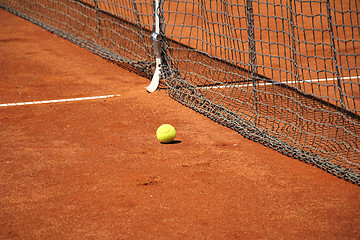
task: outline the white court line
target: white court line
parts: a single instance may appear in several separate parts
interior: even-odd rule
[[[328,78],[326,79],[321,79],[305,80],[295,81],[283,82],[279,82],[273,81],[275,82],[259,83],[255,85],[259,86],[271,85],[284,84],[289,84],[301,82],[313,83],[327,81],[337,80],[337,78]],[[221,88],[236,87],[240,87],[251,86],[251,82],[248,83],[250,84],[246,84],[228,85],[224,85],[216,86],[210,87],[212,86],[206,87],[200,87],[196,89],[208,89]],[[342,80],[356,79],[360,79],[360,76],[354,76],[352,77],[347,77],[339,78]]]
[[[8,103],[0,104],[0,107],[8,107],[17,106],[32,105],[47,104],[54,103],[73,102],[77,101],[94,100],[103,99],[112,98],[120,96],[120,94],[116,94],[114,95],[110,95],[96,96],[86,97],[70,98],[64,99],[46,100],[36,101],[24,102],[12,103]]]

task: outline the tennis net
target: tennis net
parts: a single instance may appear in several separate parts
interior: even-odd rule
[[[61,0],[0,0],[1,7],[120,65],[130,67],[143,76],[151,78],[156,68],[155,56],[161,57],[161,87],[166,89],[172,98],[217,122],[237,131],[245,137],[261,143],[287,155],[315,165],[335,175],[360,185],[360,68],[360,2],[350,0],[159,0],[157,9],[157,0]],[[152,38],[158,16],[159,32],[156,45]]]

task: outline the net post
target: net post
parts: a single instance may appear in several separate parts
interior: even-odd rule
[[[249,64],[250,66],[249,71],[250,75],[250,79],[252,83],[252,87],[254,98],[254,104],[255,116],[254,122],[257,122],[258,111],[257,106],[258,101],[257,96],[257,80],[256,73],[257,69],[256,62],[256,51],[254,25],[255,25],[254,20],[253,6],[252,1],[254,0],[246,0],[246,6],[247,28],[248,35],[249,51],[250,55]]]
[[[338,54],[336,50],[335,44],[335,40],[333,26],[334,24],[332,19],[330,1],[326,0],[327,17],[330,40],[331,47],[332,53],[332,58],[335,71],[335,75],[337,80],[337,86],[336,84],[339,94],[339,101],[341,106],[344,110],[348,110],[348,109],[345,103],[344,92],[340,75],[340,71],[337,56]]]
[[[146,90],[150,93],[154,92],[158,88],[160,79],[161,69],[162,60],[161,55],[160,31],[160,6],[159,1],[161,0],[154,0],[154,20],[155,18],[154,25],[154,31],[152,35],[153,47],[153,51],[155,56],[156,66],[150,85],[146,87]]]
[[[102,38],[102,33],[101,28],[102,30],[101,25],[101,20],[99,8],[99,0],[94,0],[95,9],[97,17],[98,29],[97,28],[98,32],[98,35],[101,40]]]

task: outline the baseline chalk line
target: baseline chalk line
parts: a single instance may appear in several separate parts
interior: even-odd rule
[[[304,80],[295,81],[279,82],[273,81],[275,82],[259,83],[255,85],[260,86],[271,85],[286,84],[291,84],[300,82],[311,83],[321,82],[328,81],[333,81],[338,79],[336,78],[330,78],[324,79],[326,78],[322,79]],[[218,89],[234,87],[242,87],[251,86],[252,83],[249,80],[248,84],[240,84],[230,85],[232,84],[226,85],[213,86],[205,87],[199,87],[196,89]],[[360,79],[360,76],[355,76],[351,77],[344,77],[340,78],[341,80]]]
[[[57,103],[72,102],[90,100],[95,100],[111,98],[122,96],[119,94],[115,94],[113,95],[94,96],[88,97],[80,97],[74,98],[58,99],[50,100],[30,101],[26,102],[10,103],[6,103],[0,104],[0,107],[9,107],[16,106],[35,105],[44,104]]]

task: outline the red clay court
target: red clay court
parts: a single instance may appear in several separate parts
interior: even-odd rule
[[[150,80],[137,75],[132,69],[122,68],[96,55],[21,18],[1,9],[0,14],[0,137],[0,239],[360,239],[360,195],[359,186],[339,178],[315,166],[286,156],[259,143],[243,138],[239,133],[219,124],[171,99],[163,88],[149,95],[145,89]],[[156,128],[164,123],[171,123],[177,130],[176,142],[172,144],[159,144],[155,136]]]

